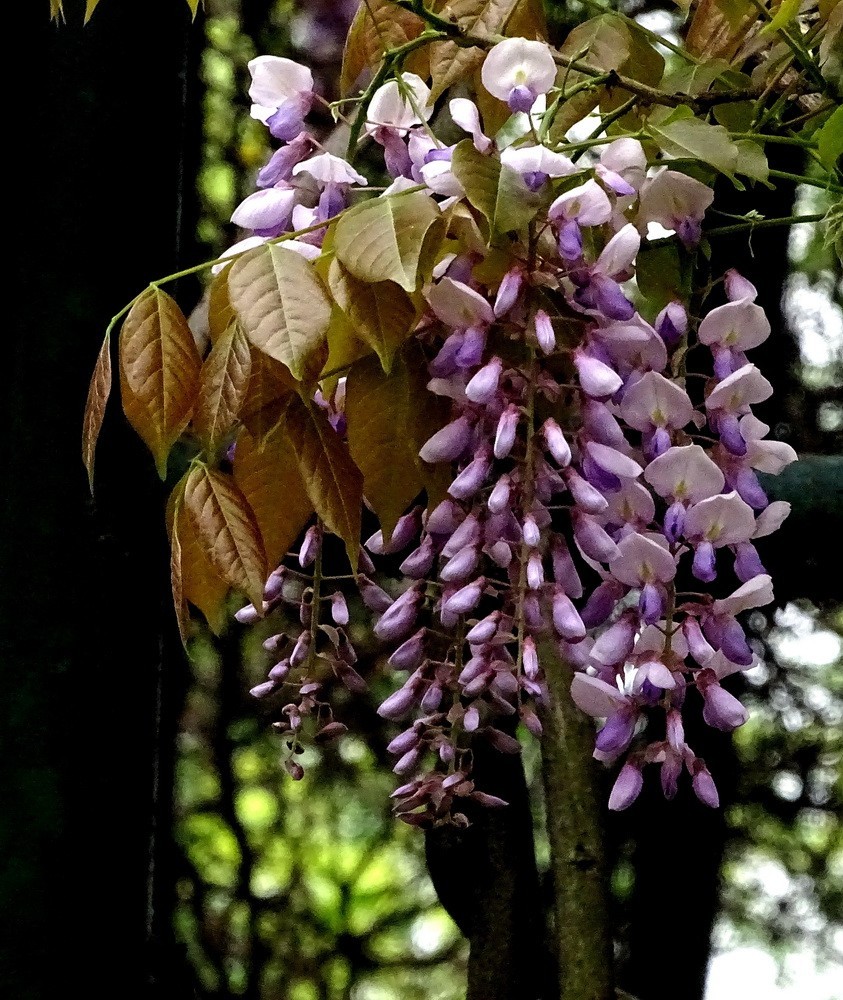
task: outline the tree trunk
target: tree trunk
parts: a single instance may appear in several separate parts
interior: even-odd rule
[[[78,443],[88,378],[108,319],[152,277],[175,270],[183,252],[192,258],[192,197],[184,186],[187,110],[188,45],[202,38],[183,1],[104,2],[83,30],[83,2],[66,2],[67,25],[49,23],[47,3],[28,4],[19,13],[32,21],[16,43],[30,53],[17,100],[25,112],[14,154],[27,160],[19,187],[7,195],[20,214],[6,234],[17,266],[8,288],[17,308],[15,328],[6,332],[3,402],[6,449],[2,555],[3,574],[4,758],[15,770],[4,798],[4,913],[14,917],[14,937],[0,977],[10,997],[42,997],[70,983],[81,985],[86,996],[169,995],[164,968],[174,967],[168,915],[155,887],[170,895],[173,883],[160,870],[169,834],[172,741],[178,707],[181,661],[168,647],[170,612],[160,482],[135,436],[112,405],[101,449],[96,503],[89,499]]]

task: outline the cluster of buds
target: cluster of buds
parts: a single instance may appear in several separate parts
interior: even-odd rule
[[[284,739],[286,749],[285,768],[296,781],[305,775],[298,757],[305,751],[302,737],[306,719],[311,719],[312,738],[320,745],[346,734],[348,728],[336,719],[326,693],[326,680],[332,678],[352,693],[359,694],[366,689],[366,682],[355,668],[358,658],[347,632],[350,616],[346,595],[338,585],[354,578],[350,575],[329,578],[322,572],[324,528],[318,521],[305,532],[298,552],[289,553],[266,581],[261,609],[249,603],[234,615],[241,624],[253,624],[272,612],[284,608],[289,621],[299,623],[264,639],[263,646],[273,661],[266,679],[251,689],[251,696],[263,700],[282,693],[288,700],[281,708],[273,727]],[[330,403],[317,394],[317,401],[327,413],[331,424],[338,433],[344,432],[344,416],[341,410],[343,396],[339,391]],[[362,566],[374,572],[374,567],[361,549]],[[391,599],[381,590],[381,608]]]
[[[773,388],[746,356],[771,329],[750,282],[732,270],[711,287],[723,302],[695,317],[688,302],[672,301],[647,321],[633,283],[639,251],[654,223],[671,231],[686,250],[696,248],[714,192],[701,182],[662,163],[653,168],[637,138],[607,139],[599,159],[576,161],[544,141],[543,115],[557,76],[550,49],[541,43],[509,38],[493,48],[483,67],[483,86],[513,111],[503,142],[484,134],[479,109],[465,97],[449,101],[449,115],[483,157],[497,158],[542,205],[499,267],[500,251],[453,243],[453,252],[441,255],[424,290],[427,307],[414,333],[429,358],[429,391],[449,400],[451,418],[422,446],[421,461],[452,468],[448,497],[431,509],[414,508],[387,539],[379,532],[366,543],[372,555],[401,553],[406,589],[394,600],[366,574],[358,578],[363,601],[378,615],[374,633],[391,648],[388,663],[405,677],[379,713],[405,725],[389,746],[405,784],[395,792],[397,815],[413,825],[466,820],[459,803],[469,797],[497,805],[471,784],[472,747],[482,739],[504,752],[519,752],[511,721],[540,736],[548,674],[560,657],[577,669],[571,693],[580,709],[605,722],[596,737],[595,756],[609,764],[624,759],[609,806],[627,808],[640,792],[644,764],[659,764],[664,793],[673,796],[684,767],[703,803],[717,805],[717,790],[705,764],[684,741],[683,712],[700,705],[706,723],[727,732],[746,721],[745,709],[720,681],[755,662],[737,615],[772,601],[772,586],[753,544],[784,521],[789,505],[769,502],[755,473],[777,473],[796,457],[790,446],[765,439],[769,429],[750,412]],[[260,190],[238,207],[233,220],[255,232],[252,241],[319,226],[343,211],[351,189],[367,182],[349,163],[317,148],[301,125],[312,98],[308,78],[285,61],[264,57],[251,63],[257,114],[285,144],[259,175]],[[422,188],[444,213],[468,198],[452,155],[429,126],[434,111],[426,82],[409,72],[377,89],[367,109],[366,133],[381,146],[392,183],[383,195]],[[317,705],[310,676],[316,638],[313,620],[256,694],[273,693],[295,665],[305,669],[300,702],[286,707],[284,727]],[[350,689],[361,682],[336,614],[329,662]],[[285,245],[315,258],[326,229],[318,227]],[[323,598],[313,584],[301,590],[303,621]],[[298,559],[304,567],[319,540],[311,528]],[[284,571],[279,578],[268,601],[285,599]]]

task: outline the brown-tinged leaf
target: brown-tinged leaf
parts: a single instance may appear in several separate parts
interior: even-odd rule
[[[285,366],[253,347],[251,351],[250,373],[248,387],[239,417],[252,435],[260,440],[276,426],[280,420],[291,396],[295,391],[296,383]]]
[[[450,420],[449,401],[444,397],[436,395],[427,389],[427,367],[425,355],[418,342],[409,341],[402,352],[407,371],[410,405],[414,412],[414,419],[409,422],[409,433],[413,455],[428,497],[428,509],[433,509],[446,495],[453,477],[451,467],[446,463],[425,463],[419,457],[419,452],[428,439]]]
[[[705,59],[721,59],[732,60],[749,32],[758,23],[758,11],[749,0],[699,0],[685,39],[685,46],[690,54]]]
[[[534,0],[447,0],[436,5],[441,14],[458,23],[463,31],[481,37],[493,35],[514,33],[526,38],[544,38],[544,18],[539,12]],[[485,51],[478,47],[462,47],[451,41],[435,42],[431,47],[430,62],[432,81],[432,100],[436,99],[452,86],[470,76],[482,63],[485,57]],[[511,32],[508,27],[515,22],[515,30]]]
[[[189,636],[190,624],[190,615],[183,589],[182,567],[181,526],[180,522],[181,518],[182,502],[177,502],[170,534],[171,555],[170,563],[171,586],[175,613],[182,645],[186,648]]]
[[[123,325],[119,341],[120,372],[124,411],[130,423],[152,452],[160,475],[165,477],[168,452],[189,422],[199,391],[201,360],[188,323],[175,301],[158,287],[150,287],[136,300]]]
[[[248,339],[257,348],[288,367],[295,379],[300,380],[317,375],[324,360],[322,349],[331,317],[331,302],[312,264],[299,254],[280,245],[266,244],[240,257],[230,267],[228,282],[231,301]]]
[[[179,558],[178,569],[174,570],[171,562],[171,575],[178,572],[182,600],[187,601],[202,613],[214,634],[220,635],[227,624],[226,600],[230,586],[223,581],[210,562],[199,540],[183,501],[186,474],[173,490],[167,506],[167,528],[172,547],[173,543],[174,524],[178,523],[178,536]],[[174,586],[174,597],[178,614],[179,602]]]
[[[332,390],[341,374],[355,361],[372,353],[372,348],[358,336],[346,314],[335,304],[330,327],[327,335],[329,351],[320,381],[322,386]]]
[[[357,362],[349,372],[346,393],[346,409],[349,448],[356,465],[362,471],[365,495],[379,519],[385,535],[390,536],[398,519],[421,491],[424,485],[418,466],[412,427],[417,418],[417,401],[410,397],[410,379],[404,359],[399,355],[388,375],[372,357]]]
[[[244,430],[238,435],[233,466],[233,476],[254,514],[259,527],[270,568],[277,565],[295,541],[314,511],[301,477],[293,448],[283,424],[260,441]]]
[[[371,199],[346,211],[337,223],[335,235],[336,256],[348,271],[359,280],[372,283],[393,280],[406,291],[414,292],[419,282],[419,270],[427,234],[441,218],[437,204],[421,190]]]
[[[212,456],[224,445],[244,404],[249,386],[251,366],[251,347],[236,321],[229,327],[228,331],[217,340],[202,367],[199,398],[193,422],[194,428],[201,443]]]
[[[229,328],[236,317],[229,293],[227,268],[215,275],[210,284],[208,290],[208,326],[210,339],[212,343],[216,342]]]
[[[200,464],[194,464],[187,476],[184,501],[189,517],[209,560],[219,576],[231,586],[245,592],[257,609],[262,607],[263,588],[267,575],[267,562],[257,521],[243,494],[230,475]]]
[[[88,474],[89,486],[93,493],[95,451],[112,385],[112,371],[110,351],[110,333],[107,333],[99,352],[91,380],[83,420],[82,458]]]
[[[388,0],[365,0],[359,6],[346,40],[341,76],[341,91],[344,96],[349,93],[365,69],[375,71],[386,51],[402,45],[418,37],[424,29],[424,22],[411,12],[395,6]],[[418,59],[419,53],[412,53],[405,67],[410,72],[419,72]]]
[[[309,400],[295,397],[286,411],[286,424],[306,490],[317,514],[329,529],[343,539],[352,568],[356,572],[360,535],[363,477],[351,457],[346,445],[332,427],[324,411]]]
[[[348,319],[355,333],[376,352],[386,373],[390,371],[396,350],[410,334],[417,315],[415,305],[407,292],[392,281],[373,283],[360,281],[352,276],[335,257],[331,263],[328,280],[331,291],[337,304]]]

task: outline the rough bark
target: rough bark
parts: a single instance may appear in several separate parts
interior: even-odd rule
[[[604,831],[598,766],[592,759],[594,733],[591,720],[576,708],[569,693],[573,670],[547,645],[542,651],[551,702],[542,719],[545,731],[542,745],[544,786],[554,894],[553,913],[559,1000],[610,1000],[614,995],[612,931],[609,919],[609,890],[603,841]]]

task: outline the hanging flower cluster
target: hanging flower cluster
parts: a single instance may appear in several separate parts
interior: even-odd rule
[[[168,514],[176,605],[184,632],[191,603],[214,625],[229,586],[245,592],[251,601],[236,617],[249,624],[283,606],[290,625],[264,643],[275,661],[253,694],[269,701],[287,750],[286,769],[299,779],[305,734],[323,742],[346,732],[329,701],[331,676],[354,693],[367,685],[348,633],[351,594],[369,608],[394,684],[378,712],[400,728],[389,746],[403,784],[394,793],[396,815],[412,825],[467,822],[463,804],[505,805],[473,784],[472,755],[482,741],[504,753],[519,753],[518,726],[539,737],[549,700],[568,696],[599,724],[593,754],[619,771],[608,805],[626,809],[640,793],[645,765],[656,764],[665,796],[672,797],[685,770],[700,801],[717,806],[715,779],[684,737],[686,711],[727,733],[746,722],[746,710],[722,682],[756,662],[739,615],[773,601],[772,584],[754,544],[781,525],[790,507],[767,499],[757,473],[776,474],[796,457],[751,411],[773,392],[750,355],[771,333],[751,282],[733,270],[691,287],[714,189],[671,161],[684,136],[711,142],[722,172],[763,171],[763,153],[681,107],[639,108],[635,135],[598,131],[575,143],[556,124],[570,83],[557,54],[541,41],[510,37],[490,46],[475,83],[486,92],[477,104],[397,62],[378,74],[358,104],[346,159],[324,149],[305,124],[317,98],[310,70],[286,59],[264,55],[250,62],[252,113],[280,144],[231,218],[247,235],[217,262],[209,297],[210,352],[203,361],[179,307],[155,284],[132,303],[119,340],[124,410],[164,471],[172,444],[187,430],[199,451],[174,491]],[[89,401],[86,455],[89,467],[111,377],[106,339]],[[388,184],[373,191],[353,163],[359,142],[381,150]],[[676,276],[667,294],[652,288],[653,259],[671,263]],[[360,547],[363,499],[382,526]],[[331,576],[336,559],[331,534],[345,542],[350,571]],[[579,75],[571,93],[603,86]],[[406,56],[428,42],[422,33],[400,50]],[[562,663],[574,682],[559,689]]]
[[[747,356],[771,331],[751,283],[732,270],[721,283],[726,301],[696,319],[688,301],[670,301],[650,323],[638,312],[632,280],[643,238],[653,222],[672,231],[686,249],[696,248],[713,190],[681,171],[649,167],[642,142],[628,137],[606,142],[597,160],[583,167],[539,138],[557,71],[547,45],[511,38],[493,48],[483,66],[483,85],[515,113],[504,148],[483,132],[478,106],[464,97],[449,101],[449,118],[472,138],[446,146],[429,125],[433,112],[428,85],[408,72],[373,93],[364,130],[382,149],[392,183],[380,199],[420,189],[444,212],[479,231],[474,176],[485,167],[498,176],[498,199],[506,181],[519,238],[507,241],[507,267],[494,240],[444,244],[423,290],[424,308],[413,334],[428,356],[428,391],[447,400],[451,417],[420,447],[420,460],[452,469],[446,496],[428,508],[412,507],[388,536],[380,530],[366,542],[372,556],[401,553],[405,588],[395,600],[366,574],[357,577],[363,602],[378,616],[373,631],[392,650],[387,661],[402,681],[378,711],[404,727],[388,747],[405,782],[394,794],[398,816],[411,824],[465,820],[458,807],[461,796],[502,805],[474,788],[471,777],[472,746],[481,739],[507,754],[520,750],[507,718],[541,736],[541,709],[548,699],[546,673],[560,657],[577,668],[570,694],[583,711],[602,721],[594,755],[607,763],[624,760],[609,802],[614,810],[630,806],[642,788],[644,764],[658,764],[665,796],[672,797],[684,768],[702,802],[717,806],[717,789],[705,764],[684,741],[683,712],[701,710],[707,724],[729,732],[747,720],[746,710],[720,682],[755,661],[737,615],[772,601],[772,586],[752,542],[776,529],[789,511],[785,503],[769,503],[755,472],[777,472],[796,457],[788,445],[765,440],[768,429],[751,412],[773,389]],[[277,151],[232,219],[255,234],[238,247],[328,222],[344,210],[352,190],[367,182],[347,161],[321,151],[301,124],[312,99],[307,72],[285,60],[262,57],[251,64],[255,113],[285,145]],[[341,593],[323,595],[317,578],[288,587],[318,556],[323,528],[310,527],[298,555],[299,570],[279,567],[266,585],[267,608],[284,599],[299,602],[303,632],[267,641],[285,654],[253,693],[260,698],[283,690],[297,669],[296,699],[283,706],[279,729],[295,732],[308,712],[320,714],[320,738],[342,733],[311,674],[319,631],[329,653],[318,653],[353,692],[363,686],[347,636],[348,609]],[[315,259],[328,229],[320,227],[285,246]],[[718,600],[701,588],[731,581],[738,587]],[[331,402],[331,423],[342,435],[341,392]],[[248,606],[240,620],[257,616]]]

